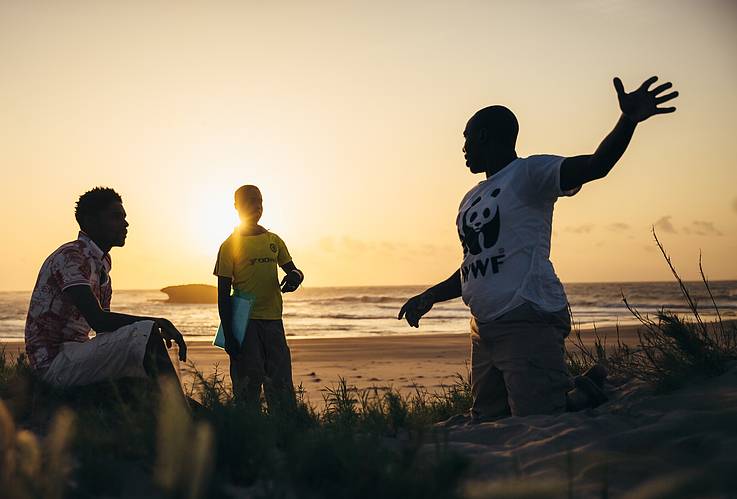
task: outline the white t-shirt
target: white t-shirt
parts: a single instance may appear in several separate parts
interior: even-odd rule
[[[481,321],[489,321],[528,301],[542,311],[557,311],[567,306],[566,295],[549,259],[553,210],[557,197],[575,194],[579,189],[563,192],[560,188],[560,167],[564,157],[549,155],[537,155],[526,158],[518,158],[501,170],[476,186],[467,193],[460,205],[456,222],[464,253],[461,274],[463,301],[469,306],[474,317]]]

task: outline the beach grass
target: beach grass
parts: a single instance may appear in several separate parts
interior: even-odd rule
[[[638,331],[639,345],[630,346],[617,339],[616,343],[609,345],[606,337],[601,337],[595,328],[593,347],[586,346],[579,329],[574,329],[573,336],[574,349],[567,352],[568,367],[572,374],[579,374],[596,364],[604,365],[613,376],[624,380],[637,379],[652,385],[658,392],[667,392],[681,387],[688,383],[723,374],[731,364],[737,360],[737,323],[723,321],[718,305],[714,298],[700,258],[699,267],[702,283],[710,299],[706,307],[712,310],[717,319],[710,322],[703,319],[703,308],[693,297],[692,293],[677,271],[669,255],[653,230],[654,240],[680,289],[689,311],[688,315],[679,315],[661,308],[653,317],[642,314],[629,303],[626,295],[621,296],[624,304],[640,324]]]
[[[73,390],[56,390],[34,379],[22,354],[13,360],[3,353],[0,357],[0,414],[2,470],[0,488],[8,499],[39,497],[97,497],[115,492],[124,497],[228,497],[235,489],[252,497],[450,497],[459,497],[460,481],[468,461],[445,448],[442,430],[429,425],[468,406],[468,382],[459,376],[457,384],[432,394],[419,388],[410,396],[376,388],[361,390],[348,386],[344,380],[328,390],[325,409],[319,412],[299,397],[296,404],[285,404],[268,410],[265,405],[240,404],[227,389],[222,374],[196,372],[187,392],[199,401],[188,408],[176,387],[164,381],[160,388],[139,379],[105,383]],[[436,441],[434,453],[426,453],[421,448],[429,441]],[[17,398],[18,386],[31,396]]]
[[[222,372],[203,373],[194,369],[186,393],[191,402],[181,397],[174,382],[163,380],[159,385],[143,380],[123,380],[69,390],[54,389],[35,378],[23,354],[12,358],[0,350],[0,490],[6,499],[128,497],[199,499],[204,497],[295,498],[349,497],[354,498],[424,498],[575,497],[573,465],[569,465],[569,478],[537,481],[517,474],[473,482],[473,463],[448,445],[448,429],[436,423],[469,410],[471,399],[469,376],[459,374],[453,383],[431,392],[419,386],[407,394],[391,388],[356,388],[342,378],[324,392],[324,405],[318,410],[307,402],[300,388],[295,401],[272,405],[243,403],[233,397]],[[640,321],[639,345],[631,346],[596,335],[593,347],[586,346],[579,331],[574,331],[574,347],[567,356],[571,374],[579,374],[595,364],[605,364],[613,378],[639,381],[661,391],[672,391],[692,381],[721,375],[737,360],[737,326],[722,321],[714,301],[718,320],[707,324],[658,240],[658,244],[692,311],[688,318],[664,310],[650,318],[630,309]],[[602,477],[599,497],[608,497],[608,479]],[[660,490],[665,482],[657,481],[642,486]],[[657,497],[638,489],[632,492],[637,497]],[[710,288],[702,267],[703,285]]]

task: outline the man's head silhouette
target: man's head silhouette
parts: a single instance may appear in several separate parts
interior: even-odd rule
[[[495,173],[505,166],[516,157],[515,148],[519,127],[516,117],[509,109],[503,106],[496,105],[484,108],[475,113],[468,122],[464,131],[465,142],[463,148],[466,164],[473,174],[485,172],[489,175]]]
[[[108,252],[110,248],[124,246],[129,224],[126,219],[126,213],[122,204],[122,198],[115,190],[105,187],[95,187],[80,196],[75,207],[75,217],[81,230],[87,234],[103,251]]]

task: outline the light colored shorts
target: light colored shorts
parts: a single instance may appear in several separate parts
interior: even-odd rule
[[[84,342],[65,342],[47,370],[42,375],[42,379],[50,384],[63,387],[87,385],[109,379],[117,379],[127,377],[147,377],[143,364],[147,343],[153,328],[153,321],[146,320],[133,323],[111,332],[99,333],[94,337]]]
[[[472,360],[471,364],[472,404],[471,415],[476,420],[493,419],[509,415],[522,416],[537,414],[556,414],[566,410],[566,394],[572,387],[566,364],[564,341],[570,330],[570,317],[566,308],[557,312],[538,311],[531,304],[523,304],[491,322],[471,321]]]

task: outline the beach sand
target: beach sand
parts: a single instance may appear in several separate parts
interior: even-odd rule
[[[660,394],[638,380],[625,380],[616,385],[605,385],[611,400],[598,408],[574,413],[507,418],[473,425],[463,418],[436,425],[449,449],[467,458],[471,466],[463,483],[469,498],[504,497],[618,497],[628,493],[628,497],[733,497],[737,484],[734,474],[737,458],[733,450],[737,445],[737,363],[733,362],[725,374],[706,380],[697,380],[674,392]],[[470,351],[468,334],[358,338],[290,339],[295,385],[302,384],[311,403],[320,409],[325,387],[335,386],[340,376],[359,388],[392,386],[407,393],[415,382],[431,391],[452,382],[456,373],[465,373]],[[189,343],[190,359],[198,369],[210,374],[218,365],[221,371],[227,370],[227,358],[223,351],[202,341]],[[630,345],[637,344],[637,327],[620,327],[620,340]],[[431,458],[437,454],[437,440],[422,445],[422,451]],[[599,336],[606,335],[609,344],[617,339],[614,329],[599,329]],[[8,354],[22,350],[22,342],[4,343]],[[592,344],[595,336],[589,331],[582,331],[584,344]],[[714,494],[700,494],[704,491],[718,491]]]
[[[468,333],[448,335],[420,335],[336,338],[288,339],[292,356],[294,387],[302,386],[309,401],[317,407],[322,406],[326,388],[335,386],[342,376],[348,384],[358,388],[379,387],[392,387],[408,394],[417,384],[431,392],[441,390],[443,385],[452,384],[459,374],[467,378],[470,359],[470,340]],[[208,376],[217,368],[219,373],[226,374],[225,379],[229,385],[228,358],[224,351],[211,345],[210,340],[188,342],[188,363],[180,366],[184,383],[190,382],[191,377],[186,374],[187,365],[193,366]],[[633,344],[637,342],[636,326],[619,327],[620,338],[624,343]],[[600,337],[606,336],[608,344],[617,340],[614,327],[598,329]],[[22,351],[23,342],[3,342],[8,353]],[[595,337],[591,331],[583,330],[581,334],[585,344],[592,345]],[[571,344],[572,334],[566,347],[572,352],[576,347]]]

